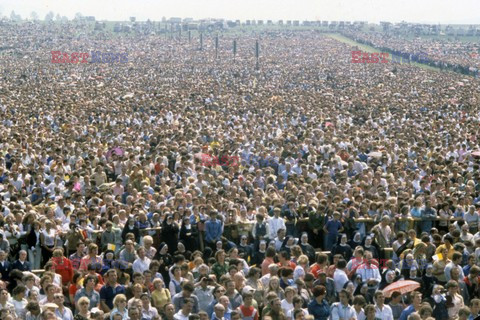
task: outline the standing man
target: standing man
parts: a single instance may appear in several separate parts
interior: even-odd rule
[[[121,285],[117,283],[117,273],[115,269],[109,269],[105,274],[106,283],[102,287],[100,291],[100,307],[105,313],[110,312],[113,308],[113,300],[117,294],[125,294],[125,288]]]
[[[344,289],[343,288],[340,292],[339,296],[340,302],[334,303],[333,304],[331,308],[331,320],[338,320],[342,319],[343,320],[356,319],[356,312],[352,305],[351,307],[349,304],[349,293]],[[392,319],[384,319],[387,320],[394,320]],[[383,319],[385,318],[380,318]]]
[[[375,300],[375,317],[384,320],[393,320],[393,314],[392,310],[389,305],[384,305],[385,299],[384,292],[379,290],[375,292],[374,296]]]
[[[221,236],[223,232],[223,226],[221,221],[217,220],[217,213],[215,210],[210,212],[210,220],[207,221],[205,225],[205,240],[208,246],[209,245],[212,249],[212,250],[216,251],[216,243],[217,241],[221,241]]]
[[[340,223],[340,218],[341,214],[338,212],[334,212],[333,215],[333,219],[328,221],[323,228],[324,232],[328,235],[327,236],[326,250],[331,251],[333,247],[334,244],[336,244],[338,237],[339,233],[343,231],[343,227],[341,221]]]

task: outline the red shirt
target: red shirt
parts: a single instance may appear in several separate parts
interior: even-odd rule
[[[280,267],[287,267],[293,269],[291,270],[295,270],[296,266],[296,264],[294,262],[290,261],[289,260],[285,266],[283,265],[279,262],[278,265]]]
[[[262,276],[268,274],[269,272],[269,268],[268,268],[270,264],[274,263],[274,262],[273,258],[265,258],[261,265],[262,272]]]
[[[310,268],[310,272],[315,276],[313,277],[318,278],[319,273],[322,271],[325,271],[323,272],[327,273],[328,269],[329,268],[325,266],[323,269],[320,265],[319,265],[316,263]]]
[[[72,263],[68,258],[64,257],[53,257],[51,260],[53,264],[52,270],[56,273],[62,276],[62,282],[64,285],[70,282],[73,278],[74,271]]]
[[[239,307],[238,308],[241,313],[242,320],[243,319],[249,319],[258,320],[258,313],[254,307],[253,306],[247,307],[243,305],[242,305]]]

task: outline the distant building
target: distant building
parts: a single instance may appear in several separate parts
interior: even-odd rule
[[[178,24],[182,22],[182,18],[176,17],[172,17],[167,21],[170,23],[178,23]]]

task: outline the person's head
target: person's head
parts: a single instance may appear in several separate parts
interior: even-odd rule
[[[88,297],[82,297],[78,300],[77,305],[77,310],[78,310],[83,313],[86,313],[89,309],[90,302]]]
[[[224,306],[226,310],[228,309],[230,302],[229,298],[227,297],[229,296],[224,295],[220,297],[218,301]]]
[[[430,306],[431,305],[426,304],[422,306],[419,311],[419,314],[422,319],[425,319],[431,316],[432,316],[433,310]]]
[[[40,303],[31,301],[32,302],[28,302],[25,308],[27,311],[31,313],[31,315],[37,316],[41,313],[41,309],[39,304]]]
[[[305,320],[306,318],[303,310],[299,309],[301,310],[294,310],[293,314],[294,320]]]
[[[459,309],[458,314],[459,320],[467,320],[470,316],[472,314],[470,309],[467,307],[465,306]],[[475,313],[474,315],[474,320],[477,315]]]
[[[56,320],[58,319],[54,312],[50,309],[45,309],[41,314],[41,319],[44,320]]]
[[[9,295],[8,291],[5,288],[1,288],[3,289],[0,289],[0,301],[5,302],[9,299]]]
[[[201,310],[203,311],[198,312],[199,319],[202,320],[208,320],[209,318],[208,319],[208,315],[205,311]]]
[[[270,304],[271,310],[275,312],[275,313],[279,313],[281,310],[281,302],[280,298],[276,297],[270,301]]]
[[[421,304],[422,300],[422,293],[417,291],[413,291],[411,294],[412,296],[412,300],[413,304],[419,306]]]
[[[365,297],[364,297],[361,295],[356,295],[353,299],[353,305],[356,310],[359,310],[363,308],[366,304],[366,302]]]
[[[127,300],[125,295],[123,294],[119,294],[117,295],[116,295],[113,301],[113,304],[117,309],[122,310],[126,308],[127,306]]]
[[[452,262],[457,265],[461,263],[462,259],[462,254],[459,252],[454,252],[452,256]]]
[[[449,280],[446,285],[446,287],[448,291],[449,294],[453,296],[454,295],[458,292],[458,288],[459,286],[457,281],[453,280]]]
[[[344,305],[348,305],[349,301],[349,293],[344,289],[342,289],[339,294],[339,298],[340,302]]]
[[[471,313],[475,316],[477,316],[480,312],[480,299],[476,298],[472,299],[471,299],[470,303],[470,307]]]
[[[366,319],[370,320],[374,320],[375,318],[375,311],[376,313],[375,306],[373,305],[366,305],[364,309],[364,313],[366,317]]]
[[[394,291],[391,296],[391,302],[395,303],[396,304],[397,304],[401,301],[402,297],[401,293],[397,291]]]
[[[216,317],[220,319],[224,319],[223,318],[225,314],[226,308],[221,303],[217,303],[214,307],[214,312]]]
[[[184,297],[190,297],[191,295],[194,291],[194,285],[190,282],[185,282],[182,287],[182,292]]]
[[[131,320],[140,320],[141,318],[141,312],[139,308],[135,306],[133,306],[128,309],[128,315],[130,319]]]
[[[284,291],[285,297],[287,300],[288,301],[292,301],[293,298],[296,293],[296,289],[295,288],[291,286],[287,286]]]
[[[105,279],[106,277],[107,281],[110,285],[114,285],[117,281],[118,275],[117,277],[117,273],[115,269],[109,269],[105,274]]]
[[[326,288],[324,286],[318,285],[313,288],[312,293],[315,298],[317,298],[317,300],[321,300],[325,297],[326,293]]]
[[[98,277],[94,275],[88,274],[84,280],[84,287],[86,287],[88,289],[93,290],[96,286],[98,282]]]
[[[173,318],[173,317],[175,313],[175,308],[173,304],[171,303],[167,303],[164,307],[164,314],[169,318]]]
[[[253,293],[251,292],[245,292],[243,295],[243,301],[246,306],[251,306],[253,303]]]
[[[60,292],[56,292],[54,295],[54,303],[58,305],[58,307],[63,307],[64,301],[65,303],[64,298],[65,298],[63,294]]]
[[[46,286],[46,290],[45,291],[49,300],[53,299],[54,295],[56,291],[56,286],[54,284],[50,283]]]
[[[219,301],[219,298],[223,295],[225,294],[226,290],[223,286],[218,286],[214,289],[214,293],[213,291],[216,300]]]
[[[24,261],[26,261],[27,257],[27,252],[24,250],[20,250],[19,253],[19,260],[23,262]],[[59,251],[63,253],[61,249],[55,249],[57,250],[61,250]]]
[[[230,319],[233,320],[241,320],[242,318],[240,312],[237,310],[233,310],[230,315]]]
[[[144,247],[142,246],[140,246],[137,250],[137,254],[140,259],[144,259],[146,255],[146,252]]]

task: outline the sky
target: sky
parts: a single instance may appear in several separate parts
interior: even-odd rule
[[[98,20],[122,21],[127,20],[132,16],[136,17],[138,21],[152,20],[157,21],[164,17],[188,17],[196,19],[211,18],[239,19],[243,21],[247,19],[295,20],[362,21],[377,23],[381,21],[398,22],[404,21],[420,23],[461,24],[480,24],[480,0],[0,0],[0,16],[10,16],[12,9],[23,18],[29,18],[32,11],[36,12],[42,20],[49,11],[72,19],[77,12],[87,16],[94,16]]]

